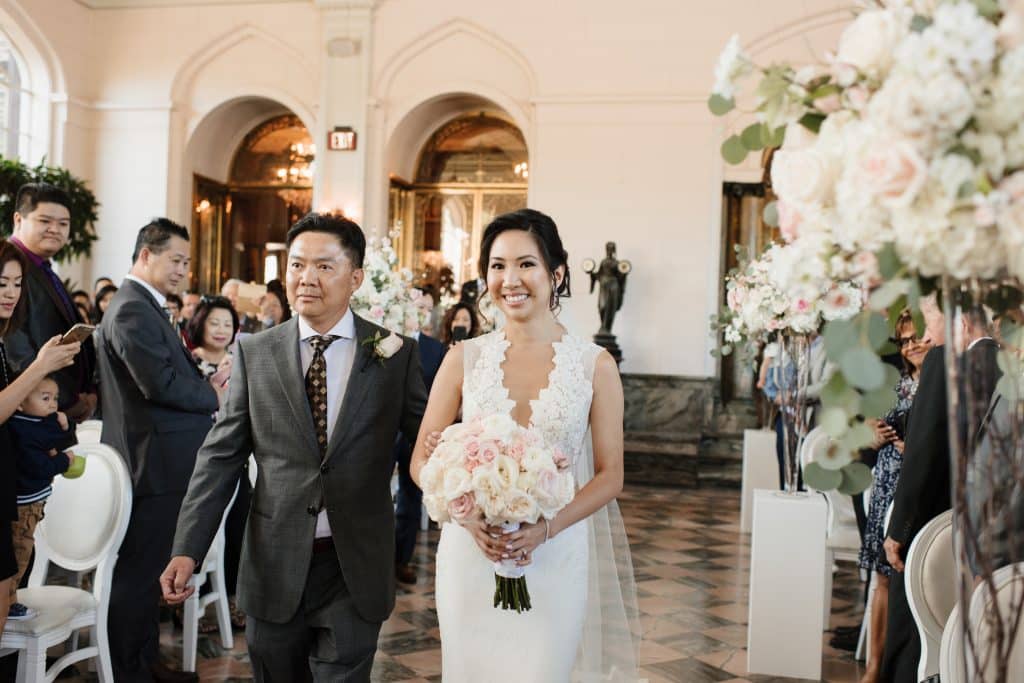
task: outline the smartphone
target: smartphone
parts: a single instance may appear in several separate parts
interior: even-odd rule
[[[95,326],[81,323],[76,324],[62,336],[59,343],[61,344],[81,342],[87,339],[95,331]]]
[[[469,328],[464,326],[454,326],[452,329],[452,340],[458,342],[467,339],[469,332]]]

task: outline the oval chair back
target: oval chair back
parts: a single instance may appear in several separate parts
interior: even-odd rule
[[[954,554],[953,544],[952,511],[946,511],[928,522],[915,537],[909,549],[905,565],[905,582],[907,599],[920,636],[921,651],[918,669],[918,680],[924,680],[939,673],[939,653],[943,630],[956,603],[957,593],[957,565]]]

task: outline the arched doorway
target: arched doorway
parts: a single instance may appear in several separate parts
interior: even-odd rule
[[[522,132],[503,116],[486,111],[456,117],[439,127],[422,147],[412,183],[392,176],[389,197],[389,223],[393,232],[399,235],[397,249],[403,265],[413,269],[416,284],[440,294],[454,293],[462,283],[477,278],[478,248],[483,229],[494,217],[526,206],[529,171],[527,147]]]
[[[283,276],[286,232],[291,225],[310,210],[316,149],[308,130],[298,117],[289,113],[274,116],[251,128],[234,151],[225,183],[197,173],[193,175],[193,269],[191,287],[193,291],[210,292],[218,291],[223,282],[231,278],[260,283]]]

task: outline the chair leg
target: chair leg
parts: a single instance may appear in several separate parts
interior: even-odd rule
[[[216,600],[215,605],[221,639],[222,648],[230,649],[234,648],[232,625],[230,619],[230,612],[224,576],[223,551],[218,558],[217,567],[211,575],[211,586],[218,596]]]
[[[183,629],[182,670],[188,672],[194,672],[196,668],[196,662],[198,631],[198,622],[200,615],[198,611],[198,594],[199,588],[197,587],[195,593],[184,602]]]
[[[93,626],[91,629],[91,640],[96,643],[98,650],[98,655],[96,659],[99,680],[103,683],[114,683],[107,630],[107,626],[105,622]]]
[[[870,575],[867,599],[864,613],[856,652],[854,657],[856,661],[870,661],[871,653],[871,629],[870,625],[875,592],[877,585],[876,573],[870,570]]]
[[[19,659],[18,670],[18,683],[36,683],[46,680],[46,649],[42,647],[38,641],[34,641],[29,644],[27,649],[21,652]]]
[[[825,570],[825,579],[824,586],[825,590],[823,604],[823,623],[826,630],[830,627],[831,604],[832,598],[833,576],[832,569],[835,562],[835,555],[833,550],[827,548],[826,552],[824,572]]]

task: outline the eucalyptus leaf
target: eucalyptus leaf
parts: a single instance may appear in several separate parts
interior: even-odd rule
[[[910,25],[910,30],[917,33],[921,33],[932,24],[932,20],[926,16],[917,14],[912,17]]]
[[[841,471],[843,481],[838,487],[839,492],[848,495],[855,495],[864,491],[870,487],[873,479],[871,469],[861,462],[852,462],[844,467]]]
[[[812,90],[809,96],[811,100],[815,100],[832,95],[841,93],[842,89],[837,84],[831,83],[826,84]]]
[[[824,115],[815,113],[807,113],[797,122],[812,133],[818,134],[823,123],[826,117]]]
[[[877,351],[878,355],[882,357],[890,356],[899,353],[899,348],[890,340],[883,344]]]
[[[876,351],[880,349],[891,338],[891,330],[887,318],[877,313],[869,313],[866,319],[867,335],[871,348]]]
[[[843,478],[842,472],[838,469],[827,469],[815,462],[807,464],[803,471],[803,479],[806,485],[818,491],[830,491],[839,487],[842,482]]]
[[[838,439],[848,430],[848,415],[840,406],[831,406],[823,408],[818,419],[818,424],[830,437]]]
[[[758,151],[764,149],[765,145],[763,141],[763,137],[766,126],[760,123],[755,123],[744,129],[740,135],[741,141],[746,149],[752,151]]]
[[[851,451],[842,446],[842,440],[830,440],[824,453],[818,454],[815,460],[822,468],[835,471],[840,469],[852,461],[852,455]]]
[[[857,346],[857,336],[854,322],[850,320],[835,320],[827,323],[824,330],[824,341],[827,358],[837,363],[841,357],[849,350]]]
[[[869,298],[869,306],[872,310],[879,311],[887,309],[902,296],[906,295],[907,287],[907,281],[903,279],[895,279],[886,282],[872,292]]]
[[[772,227],[778,227],[779,222],[778,207],[777,201],[771,201],[765,205],[763,212],[763,219],[766,224]]]
[[[866,391],[872,391],[884,385],[885,379],[884,365],[874,352],[868,349],[859,347],[847,350],[840,358],[839,365],[841,370],[849,383],[859,389]]]
[[[716,116],[722,116],[733,110],[735,106],[735,101],[731,98],[726,98],[718,94],[714,94],[709,97],[708,104],[709,110]]]
[[[786,126],[780,126],[771,132],[765,147],[781,147],[784,141]],[[766,131],[768,128],[766,124]]]
[[[861,449],[870,445],[875,440],[875,434],[873,429],[863,422],[858,422],[852,426],[844,436],[839,441],[840,446],[844,448],[850,453],[855,453]]]
[[[721,153],[725,161],[732,165],[737,165],[743,162],[747,156],[748,151],[742,142],[739,136],[733,135],[724,142],[721,147]]]
[[[897,396],[895,390],[889,386],[885,386],[870,392],[866,392],[861,398],[861,410],[864,415],[870,417],[882,417],[896,404]]]
[[[893,279],[902,268],[902,263],[895,249],[895,245],[891,243],[886,243],[879,251],[876,255],[880,274],[884,280],[889,281]]]
[[[979,14],[987,19],[995,19],[1000,13],[1000,7],[997,0],[973,0]]]

